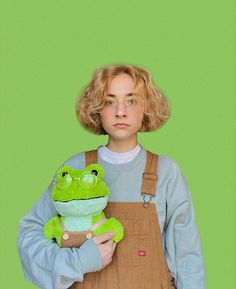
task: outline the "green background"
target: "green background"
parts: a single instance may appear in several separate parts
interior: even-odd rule
[[[207,274],[207,289],[236,289],[235,194],[235,87],[234,83],[235,73],[235,9],[233,0],[218,1],[210,0],[191,1],[187,0],[171,1],[148,0],[144,1],[108,1],[103,0],[71,1],[13,1],[9,0],[1,2],[1,130],[1,247],[1,276],[0,287],[8,289],[28,289],[36,287],[25,280],[16,248],[17,233],[19,220],[32,206],[48,186],[54,173],[64,160],[76,153],[106,143],[106,137],[92,135],[80,127],[75,114],[75,101],[81,90],[90,79],[94,69],[101,65],[115,63],[126,63],[144,66],[152,73],[155,82],[167,96],[172,108],[171,118],[164,127],[157,132],[140,134],[139,140],[143,146],[157,153],[167,155],[177,161],[189,185],[193,199],[203,250]]]

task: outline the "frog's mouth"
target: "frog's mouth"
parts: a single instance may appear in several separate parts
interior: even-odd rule
[[[101,212],[107,206],[108,198],[107,196],[101,196],[99,197],[93,197],[89,199],[78,199],[66,201],[67,202],[61,201],[54,201],[54,205],[58,213],[63,216],[81,216],[95,214]]]
[[[98,197],[84,198],[75,199],[65,200],[59,200],[55,202],[63,202],[64,203],[73,201],[78,200],[89,200],[103,198],[106,196],[96,196]]]

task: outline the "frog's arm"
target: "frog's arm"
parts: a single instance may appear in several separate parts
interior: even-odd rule
[[[107,232],[115,232],[115,236],[111,239],[117,243],[121,240],[123,239],[124,233],[124,228],[123,226],[116,218],[112,217],[108,219],[103,223],[96,229],[93,232],[96,236],[99,235],[103,234]]]
[[[54,238],[56,239],[59,246],[61,245],[61,240],[62,230],[60,222],[59,216],[56,216],[52,218],[44,225],[44,237],[48,239],[52,239]]]

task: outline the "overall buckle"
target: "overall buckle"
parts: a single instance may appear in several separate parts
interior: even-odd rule
[[[143,193],[140,194],[143,196],[143,202],[144,200],[143,206],[144,208],[148,208],[152,198],[153,198],[153,197],[147,194]],[[148,200],[145,198],[149,197],[149,199]]]

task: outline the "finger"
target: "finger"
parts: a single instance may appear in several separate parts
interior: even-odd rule
[[[111,239],[107,241],[103,244],[105,244],[111,247],[112,249],[113,247],[113,239],[112,241]]]
[[[114,253],[117,243],[115,242],[113,242],[112,247],[112,255]]]
[[[106,233],[102,235],[94,237],[93,238],[93,239],[96,244],[100,244],[106,241],[111,240],[114,235],[114,234],[113,232],[109,232],[107,233]]]

